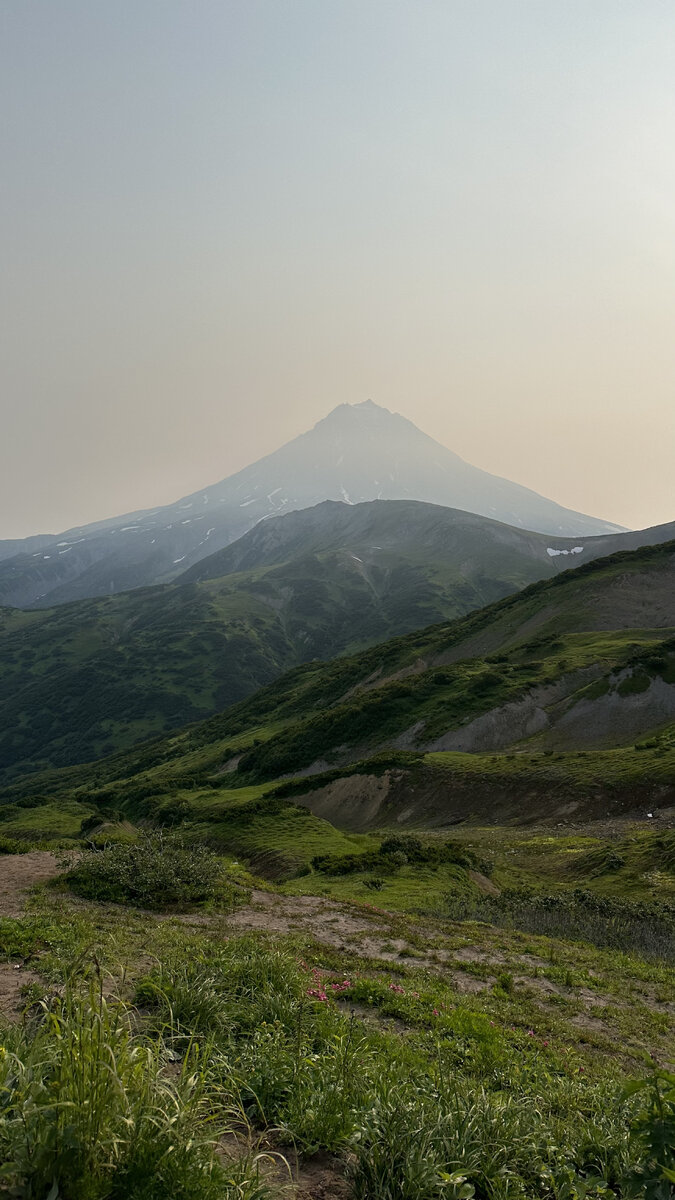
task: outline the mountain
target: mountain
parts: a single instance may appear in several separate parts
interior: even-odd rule
[[[556,575],[572,562],[590,559],[640,539],[657,541],[675,535],[675,526],[577,541],[521,531],[468,513],[414,501],[377,501],[356,505],[331,501],[261,523],[231,546],[209,557],[174,583],[37,610],[0,609],[0,773],[9,774],[92,759],[236,703],[292,667],[315,658],[327,659],[479,608],[539,578]]]
[[[461,509],[528,530],[539,531],[552,536],[584,537],[619,532],[621,527],[571,511],[523,487],[473,467],[400,416],[367,401],[362,404],[339,406],[308,432],[231,477],[170,505],[76,528],[50,538],[44,536],[0,545],[0,605],[25,608],[42,607],[169,581],[203,559],[235,541],[260,521],[330,499],[352,504],[377,499],[414,499]]]

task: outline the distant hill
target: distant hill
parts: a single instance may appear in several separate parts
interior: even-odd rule
[[[214,719],[224,730],[243,720],[243,728],[263,725],[273,717],[276,727],[270,736],[241,756],[239,772],[262,779],[344,765],[381,750],[491,752],[513,747],[575,749],[620,747],[675,723],[675,541],[663,545],[619,553],[542,582],[457,621],[432,627],[327,664],[305,668],[303,675],[283,678],[229,713]]]
[[[472,466],[398,415],[367,401],[356,405],[342,404],[309,431],[231,477],[169,505],[79,527],[53,537],[42,535],[21,541],[0,543],[0,605],[27,608],[45,606],[171,581],[188,568],[237,539],[263,519],[333,499],[351,504],[378,499],[413,499],[457,508],[525,529],[543,532],[552,536],[587,537],[620,531],[620,527],[564,508],[530,490]]]
[[[661,538],[675,527],[575,541],[521,531],[471,514],[412,501],[378,501],[354,506],[332,501],[260,524],[232,546],[208,558],[173,584],[136,590],[111,597],[79,601],[43,611],[0,610],[0,772],[7,774],[96,758],[238,702],[295,665],[316,658],[325,659],[477,609],[535,580],[556,574],[571,564],[640,538]]]
[[[328,663],[310,662],[290,671],[254,695],[206,721],[94,763],[26,777],[4,788],[4,803],[61,796],[170,820],[218,808],[220,795],[243,804],[267,791],[305,805],[337,824],[354,828],[395,822],[441,825],[473,817],[482,820],[578,819],[675,805],[675,540],[660,546],[621,552],[532,585],[471,615],[400,637]]]

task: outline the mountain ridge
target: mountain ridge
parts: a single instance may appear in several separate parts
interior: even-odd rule
[[[359,405],[340,405],[312,428],[270,454],[229,477],[167,505],[77,527],[52,537],[41,535],[0,546],[0,605],[24,608],[41,607],[168,582],[215,551],[226,547],[262,520],[331,499],[355,503],[379,499],[414,499],[469,511],[516,526],[558,536],[591,536],[624,531],[619,526],[568,510],[526,488],[472,466],[399,415],[367,401]]]

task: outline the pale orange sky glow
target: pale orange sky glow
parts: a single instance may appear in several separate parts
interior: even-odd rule
[[[468,461],[584,512],[635,528],[675,519],[675,7],[660,0],[353,0],[315,4],[314,0],[130,0],[93,6],[85,0],[23,1],[0,9],[2,195],[0,538],[50,531],[169,501],[226,476],[309,427],[339,403],[372,400],[406,416]]]

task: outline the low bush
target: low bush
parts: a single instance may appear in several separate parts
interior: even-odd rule
[[[32,848],[30,843],[26,841],[0,836],[0,855],[7,854],[13,855],[26,853]]]
[[[377,851],[344,855],[319,855],[312,858],[312,865],[316,870],[329,875],[343,875],[374,870],[390,874],[408,863],[436,867],[447,864],[480,870],[486,873],[490,870],[474,851],[460,842],[451,840],[443,841],[437,840],[426,842],[412,835],[389,836],[383,841]]]
[[[65,877],[73,892],[88,899],[134,905],[149,908],[185,908],[220,896],[231,901],[232,895],[223,884],[223,868],[217,856],[205,846],[188,842],[181,836],[160,832],[142,834],[136,842],[118,842],[107,844],[103,849],[86,851]]]

